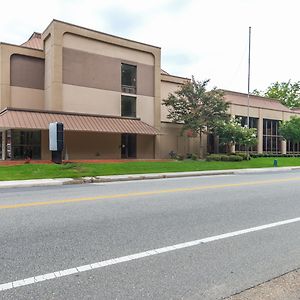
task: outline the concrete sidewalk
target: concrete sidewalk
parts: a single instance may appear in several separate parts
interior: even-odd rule
[[[120,175],[102,176],[90,177],[76,178],[42,179],[27,180],[7,181],[0,181],[0,188],[36,187],[37,186],[56,186],[72,184],[97,183],[112,182],[125,181],[142,180],[159,179],[170,178],[191,177],[202,176],[225,175],[232,175],[243,174],[271,172],[286,172],[294,170],[300,170],[300,166],[298,167],[288,167],[266,168],[237,169],[225,170],[202,171],[186,172],[161,173],[139,174]]]

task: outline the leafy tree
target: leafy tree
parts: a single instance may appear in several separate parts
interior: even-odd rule
[[[219,136],[220,140],[221,143],[226,144],[230,146],[237,144],[241,144],[246,146],[246,148],[248,148],[257,144],[257,140],[256,129],[254,128],[248,128],[246,125],[245,127],[241,125],[240,120],[233,118],[232,118],[227,122],[220,122],[217,128],[216,132]]]
[[[280,123],[279,132],[281,134],[284,139],[293,141],[294,143],[299,142],[300,142],[300,118],[293,115],[289,121],[284,121]]]
[[[216,88],[214,88],[207,92],[207,85],[210,80],[196,81],[193,76],[192,79],[181,86],[179,90],[168,96],[168,98],[162,101],[163,105],[167,106],[169,114],[166,116],[174,122],[183,123],[182,132],[186,130],[192,131],[192,133],[197,134],[208,133],[213,132],[217,125],[220,121],[228,119],[227,111],[229,104],[224,101],[224,93]]]
[[[290,108],[300,107],[300,81],[292,83],[290,79],[288,82],[278,82],[273,83],[264,91],[255,90],[251,93],[254,95],[264,96],[270,98],[274,99],[278,99],[282,104]]]

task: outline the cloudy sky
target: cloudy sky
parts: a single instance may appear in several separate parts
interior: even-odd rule
[[[211,79],[211,84],[220,88],[243,92],[247,92],[248,27],[252,26],[251,69],[251,90],[255,88],[262,90],[275,81],[300,80],[300,0],[294,0],[144,0],[64,0],[38,1],[34,0],[20,1],[9,0],[2,4],[0,23],[0,41],[15,44],[19,44],[27,40],[33,31],[42,32],[53,19],[57,19],[104,32],[151,44],[162,48],[162,68],[172,74],[187,77],[194,75],[198,80]]]

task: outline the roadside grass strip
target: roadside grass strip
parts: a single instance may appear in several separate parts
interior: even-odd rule
[[[147,257],[155,256],[160,254],[169,252],[181,249],[192,247],[212,242],[242,235],[250,233],[290,224],[300,222],[300,217],[296,217],[298,218],[289,219],[281,221],[258,226],[245,229],[222,234],[205,238],[182,243],[177,244],[169,246],[150,250],[129,255],[106,260],[67,269],[41,275],[31,277],[15,281],[0,284],[0,291],[4,291],[45,281],[80,273],[94,270],[102,268]]]

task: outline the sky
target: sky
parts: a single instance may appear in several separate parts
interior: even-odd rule
[[[300,81],[300,20],[299,16],[300,0],[154,0],[53,0],[49,1],[38,0],[17,1],[11,0],[2,3],[0,23],[0,41],[15,44],[20,44],[26,41],[34,31],[43,32],[52,19],[56,19],[111,34],[161,47],[162,51],[161,68],[173,75],[188,77],[194,76],[198,80],[210,79],[210,86],[229,90],[247,93],[249,25],[252,29],[251,40],[251,66],[250,89],[264,90],[274,81]]]

